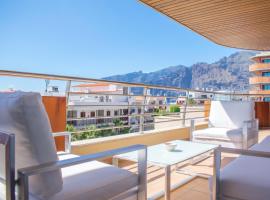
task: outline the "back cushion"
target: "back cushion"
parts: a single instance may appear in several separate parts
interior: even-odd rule
[[[215,127],[238,128],[242,128],[243,126],[243,121],[255,119],[254,102],[248,101],[211,101],[211,105],[209,119],[210,125],[214,126]]]
[[[18,169],[50,162],[58,161],[58,158],[53,137],[51,133],[51,129],[47,114],[44,108],[40,94],[36,93],[17,92],[13,93],[0,93],[0,130],[15,134],[16,146],[15,154],[16,170]],[[62,180],[62,175],[60,170],[50,172],[39,175],[32,176],[29,182],[30,188],[29,186],[30,193],[42,199],[46,199],[58,192],[61,191],[63,183]],[[0,170],[0,179],[5,177],[3,166]],[[0,162],[4,163],[2,155],[0,158]]]

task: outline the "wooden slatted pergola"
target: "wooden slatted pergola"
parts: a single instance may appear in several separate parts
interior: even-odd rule
[[[225,46],[237,48],[259,50],[270,50],[270,0],[139,0],[142,2],[176,21],[201,35],[218,44]]]

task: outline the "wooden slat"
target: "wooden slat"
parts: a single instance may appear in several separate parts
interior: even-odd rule
[[[218,44],[231,47],[248,49],[263,50],[270,50],[270,4],[269,0],[223,0],[196,0],[192,1],[186,0],[140,0],[140,1],[162,13],[192,30],[198,33],[212,41]]]

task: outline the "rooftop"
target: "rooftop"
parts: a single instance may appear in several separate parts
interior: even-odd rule
[[[256,60],[257,58],[266,57],[270,57],[270,52],[268,51],[266,52],[261,52],[250,58],[253,60]]]

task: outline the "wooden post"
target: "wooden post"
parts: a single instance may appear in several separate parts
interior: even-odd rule
[[[204,101],[204,117],[207,118],[209,117],[210,110],[211,104],[211,100],[208,100]]]
[[[269,128],[270,126],[270,102],[255,102],[255,116],[258,120],[259,118],[259,128]]]

